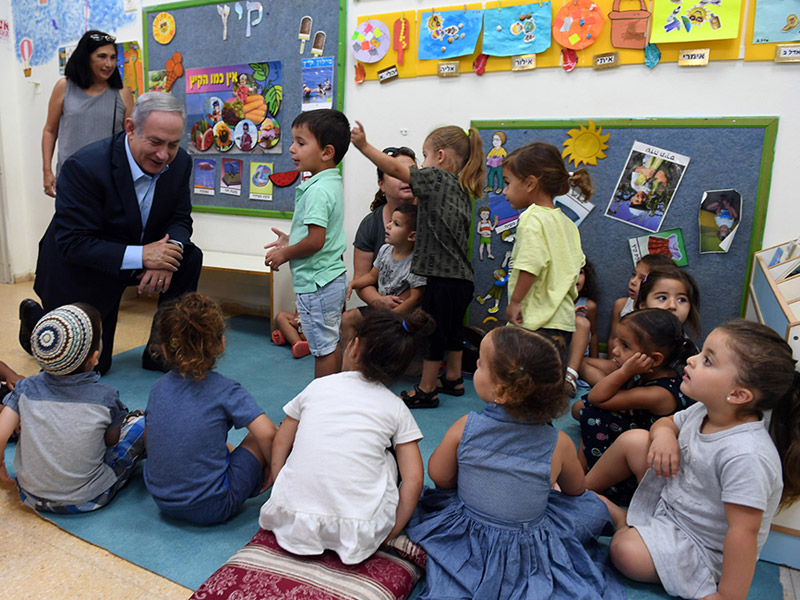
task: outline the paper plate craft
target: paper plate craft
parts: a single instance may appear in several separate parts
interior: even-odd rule
[[[552,30],[554,40],[564,48],[575,50],[581,50],[593,44],[598,38],[603,29],[604,21],[602,13],[597,5],[591,0],[573,0],[562,7],[557,13],[553,21]]]
[[[562,157],[567,158],[567,162],[573,162],[576,168],[583,164],[589,165],[597,165],[597,161],[606,157],[604,150],[608,148],[607,142],[611,134],[603,134],[602,127],[597,128],[593,121],[588,121],[588,127],[581,125],[579,129],[572,129],[567,132],[568,137],[563,143]]]
[[[550,31],[552,18],[551,4],[548,2],[526,4],[509,7],[489,8],[484,10],[483,52],[490,56],[512,56],[524,54],[540,53],[548,49],[551,44],[551,35]]]
[[[735,38],[739,34],[740,26],[741,0],[689,0],[677,5],[670,0],[654,0],[653,9],[653,24],[649,40],[656,43],[688,42]]]
[[[392,39],[387,26],[381,21],[374,19],[369,19],[358,25],[351,38],[350,44],[354,57],[359,61],[365,63],[374,63],[380,61],[387,53],[391,47]]]
[[[609,14],[611,42],[612,46],[617,48],[644,49],[649,28],[649,20],[651,15],[644,0],[639,0],[639,10],[620,10],[621,0],[614,0],[612,10]]]
[[[176,27],[174,18],[170,13],[164,12],[160,12],[154,19],[152,27],[153,36],[156,41],[161,44],[164,45],[168,44],[173,38],[176,32]]]
[[[466,10],[461,8],[456,10],[422,11],[418,14],[420,19],[418,54],[418,58],[422,60],[441,60],[471,55],[475,50],[482,27],[484,11],[479,9]]]

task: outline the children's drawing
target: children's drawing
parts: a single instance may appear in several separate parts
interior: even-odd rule
[[[123,85],[129,88],[133,94],[134,100],[144,91],[143,66],[140,48],[138,42],[124,42],[116,44],[117,50],[117,57],[118,67],[123,81]]]
[[[654,0],[653,11],[653,24],[649,40],[654,43],[664,43],[726,39],[735,38],[739,33],[741,6],[741,0],[680,0],[676,2],[672,0]]]
[[[479,237],[479,260],[484,261],[484,249],[488,259],[494,259],[492,252],[492,233],[497,225],[499,220],[496,215],[493,222],[491,219],[491,209],[487,206],[482,206],[477,209],[478,221],[476,231]]]
[[[705,191],[700,204],[699,219],[700,241],[700,253],[724,253],[728,252],[735,236],[736,231],[741,220],[741,213],[742,207],[741,196],[735,189]]]
[[[635,141],[605,213],[607,217],[625,222],[651,232],[659,231],[676,191],[690,160],[687,156]]]
[[[608,15],[610,22],[610,34],[612,46],[618,48],[643,49],[646,45],[651,13],[647,10],[647,6],[644,0],[639,0],[640,5],[638,10],[620,10],[621,0],[614,0],[612,10]]]
[[[302,60],[302,97],[301,110],[303,111],[321,108],[333,108],[333,99],[334,61],[333,57],[320,57]]]
[[[248,196],[250,200],[273,201],[273,185],[270,179],[273,169],[273,163],[259,162],[250,162],[250,169],[249,192]]]
[[[800,41],[800,0],[757,0],[755,11],[753,38],[753,44],[770,43],[779,43]]]
[[[391,47],[392,39],[387,25],[381,21],[374,19],[369,19],[359,24],[351,37],[350,44],[351,49],[356,60],[365,63],[372,63],[380,61],[388,52]]]
[[[502,178],[502,163],[508,153],[503,146],[506,141],[506,136],[504,132],[498,131],[493,134],[492,139],[492,148],[487,154],[486,164],[487,166],[487,184],[484,191],[488,192],[492,191],[496,194],[501,194],[504,186]]]
[[[567,162],[572,161],[577,168],[583,163],[589,165],[597,165],[597,161],[606,157],[606,154],[602,151],[608,148],[607,142],[611,134],[602,135],[602,127],[597,128],[593,121],[588,121],[588,127],[581,125],[579,129],[572,129],[567,132],[568,137],[563,143],[564,149],[561,156],[567,158]]]
[[[239,159],[227,158],[222,158],[222,172],[220,182],[220,193],[225,194],[239,196],[241,195],[242,181],[242,169],[243,161]]]
[[[282,103],[283,92],[281,62],[269,62],[191,69],[186,70],[186,98],[187,122],[192,123],[192,144],[187,148],[190,154],[199,152],[266,153],[280,153],[281,147],[277,117]],[[245,132],[243,122],[248,122]],[[267,130],[273,133],[262,135]],[[270,143],[261,143],[268,139]]]
[[[628,239],[632,255],[633,263],[637,264],[642,257],[649,254],[661,254],[673,260],[677,266],[681,267],[689,264],[681,228],[677,228]]]
[[[194,183],[193,190],[195,194],[213,196],[215,193],[215,164],[214,160],[200,159],[195,158],[194,161]]]
[[[409,21],[401,13],[401,16],[395,20],[393,26],[392,47],[397,53],[397,64],[402,66],[404,62],[404,52],[409,46]]]
[[[553,21],[552,32],[554,40],[564,48],[579,50],[583,49],[591,45],[597,40],[603,29],[604,23],[604,17],[597,4],[591,0],[574,0],[564,5],[557,13]]]
[[[465,9],[420,11],[420,21],[418,59],[439,60],[471,55],[475,50],[482,26],[484,10],[479,9]]]
[[[552,9],[549,0],[541,3],[522,4],[509,7],[485,8],[484,16],[483,52],[490,56],[510,56],[543,52],[551,46],[551,33]]]
[[[475,297],[478,303],[483,305],[490,300],[494,299],[494,304],[487,309],[487,313],[494,314],[499,311],[499,307],[503,292],[506,289],[509,277],[509,272],[508,265],[511,255],[510,249],[506,253],[500,268],[496,269],[493,273],[494,281],[492,286],[484,295]]]

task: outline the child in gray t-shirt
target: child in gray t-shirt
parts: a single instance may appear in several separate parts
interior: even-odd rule
[[[393,211],[391,221],[385,225],[385,243],[378,252],[370,272],[350,282],[347,295],[348,301],[353,291],[376,285],[381,296],[393,296],[398,304],[393,310],[400,313],[407,313],[420,304],[427,278],[410,272],[416,234],[416,224],[417,210],[415,205],[403,204]],[[342,338],[345,344],[352,338],[353,330],[362,319],[365,306],[344,312],[342,320]]]
[[[31,336],[31,352],[43,370],[39,374],[18,381],[13,390],[4,400],[6,407],[0,414],[0,458],[17,425],[22,424],[14,461],[16,480],[22,501],[36,510],[60,513],[88,512],[106,505],[126,482],[140,460],[144,458],[144,417],[141,411],[130,413],[120,400],[118,390],[99,381],[101,375],[94,370],[98,362],[102,337],[101,320],[98,311],[88,304],[79,303],[63,306],[48,313],[36,324]],[[0,480],[13,483],[4,464],[0,459]]]

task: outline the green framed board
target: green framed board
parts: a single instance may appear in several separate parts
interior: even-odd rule
[[[143,7],[143,50],[146,87],[168,91],[180,99],[187,108],[187,124],[182,145],[192,156],[194,167],[192,186],[193,211],[290,219],[294,208],[295,186],[299,181],[289,153],[292,120],[302,111],[318,108],[343,108],[345,52],[346,0],[269,0],[226,2],[200,0]]]
[[[728,117],[724,118],[698,118],[515,120],[472,121],[472,125],[480,132],[486,156],[500,142],[506,153],[533,141],[549,142],[564,152],[568,171],[575,171],[577,162],[588,170],[594,183],[593,208],[588,215],[564,212],[579,223],[584,254],[595,266],[601,291],[598,306],[598,333],[603,343],[608,337],[612,304],[616,298],[627,295],[627,282],[634,265],[629,240],[680,228],[684,250],[678,252],[700,287],[703,336],[721,322],[743,315],[752,256],[762,243],[778,122],[778,117]],[[476,201],[473,234],[473,265],[475,269],[475,297],[470,305],[469,323],[478,326],[504,320],[507,295],[496,283],[508,268],[502,264],[511,247],[517,214],[508,204],[489,164],[485,197]],[[700,206],[706,191],[735,190],[741,198],[739,221],[727,253],[700,253]],[[633,201],[624,192],[633,192],[631,167],[639,156],[633,149],[643,147],[664,151],[665,161],[658,169],[666,173],[670,187],[666,202],[636,218],[622,210]],[[489,207],[491,220],[498,216],[498,225],[492,233],[491,244],[494,260],[474,250],[480,246],[478,227],[481,207]]]

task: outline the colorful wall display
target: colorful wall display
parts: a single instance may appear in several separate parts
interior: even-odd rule
[[[552,9],[550,1],[506,7],[487,8],[484,13],[483,53],[492,56],[510,56],[543,52],[551,46],[551,36],[550,31],[552,16]]]
[[[350,46],[353,54],[356,60],[367,63],[373,63],[379,61],[387,54],[391,47],[392,37],[389,32],[388,26],[382,21],[375,19],[371,19],[359,24],[351,37]]]
[[[189,69],[186,73],[186,98],[187,122],[191,124],[192,131],[189,152],[219,153],[223,152],[242,153],[282,153],[282,146],[273,134],[270,146],[259,144],[262,124],[269,119],[268,131],[274,131],[275,120],[279,113],[283,92],[281,62],[269,62]]]
[[[727,39],[737,37],[740,33],[740,16],[742,8],[742,0],[684,0],[680,3],[675,3],[670,0],[654,0],[652,26],[650,41],[654,43],[669,43]]]
[[[481,32],[483,20],[483,10],[462,8],[460,9],[434,9],[430,11],[421,11],[419,18],[419,39],[418,58],[425,60],[440,60],[473,54]]]
[[[598,40],[604,26],[603,14],[596,3],[591,0],[573,0],[560,8],[554,18],[552,27],[554,40],[565,49],[580,50],[592,45]]]
[[[775,43],[783,43],[800,41],[800,0],[757,0],[755,10],[754,26],[752,40],[754,44]]]

